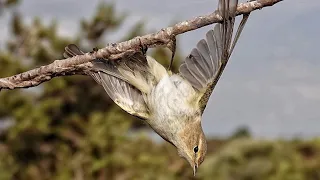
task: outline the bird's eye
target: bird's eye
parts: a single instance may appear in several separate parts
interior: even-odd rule
[[[197,153],[198,151],[198,146],[195,146],[194,149],[194,153]]]

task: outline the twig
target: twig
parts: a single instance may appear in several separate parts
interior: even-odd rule
[[[78,74],[88,74],[92,65],[90,61],[96,58],[106,58],[110,60],[120,58],[123,54],[123,53],[137,50],[143,47],[155,47],[166,46],[171,43],[175,36],[190,31],[215,23],[222,21],[221,16],[215,12],[208,15],[200,16],[190,20],[183,21],[174,25],[174,26],[165,28],[155,33],[133,38],[133,39],[123,42],[110,44],[106,47],[94,52],[83,55],[65,59],[63,60],[56,60],[50,64],[12,76],[4,78],[0,78],[0,90],[5,89],[26,88],[36,86],[55,77]],[[265,7],[273,5],[283,0],[257,0],[244,3],[240,3],[237,8],[237,15],[246,14],[258,9],[261,9]]]

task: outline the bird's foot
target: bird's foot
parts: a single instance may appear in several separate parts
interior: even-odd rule
[[[148,46],[142,43],[141,38],[139,38],[139,44],[141,52],[145,55],[146,55],[148,48]]]
[[[96,47],[94,47],[92,51],[90,51],[91,54],[98,51],[98,48]]]

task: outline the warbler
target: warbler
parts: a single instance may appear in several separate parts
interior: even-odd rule
[[[201,124],[202,115],[210,96],[224,69],[246,22],[247,18],[243,18],[238,28],[236,35],[232,39],[238,0],[220,0],[217,12],[223,19],[221,23],[217,23],[213,29],[209,30],[206,34],[206,38],[199,41],[196,46],[186,58],[179,68],[179,73],[175,74],[168,70],[151,57],[140,51],[125,55],[118,60],[96,59],[92,61],[94,71],[90,74],[96,82],[102,86],[113,101],[119,106],[127,112],[142,119],[148,123],[152,129],[164,139],[176,147],[179,155],[186,159],[193,169],[194,176],[198,167],[204,160],[207,150],[207,145],[205,136]],[[84,54],[76,45],[70,44],[65,49],[64,54],[65,58]]]

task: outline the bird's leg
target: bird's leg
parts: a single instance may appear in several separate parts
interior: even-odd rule
[[[173,62],[176,50],[176,39],[175,34],[171,39],[167,46],[170,50],[171,50],[172,54],[170,62],[168,69],[170,72],[173,64]]]

